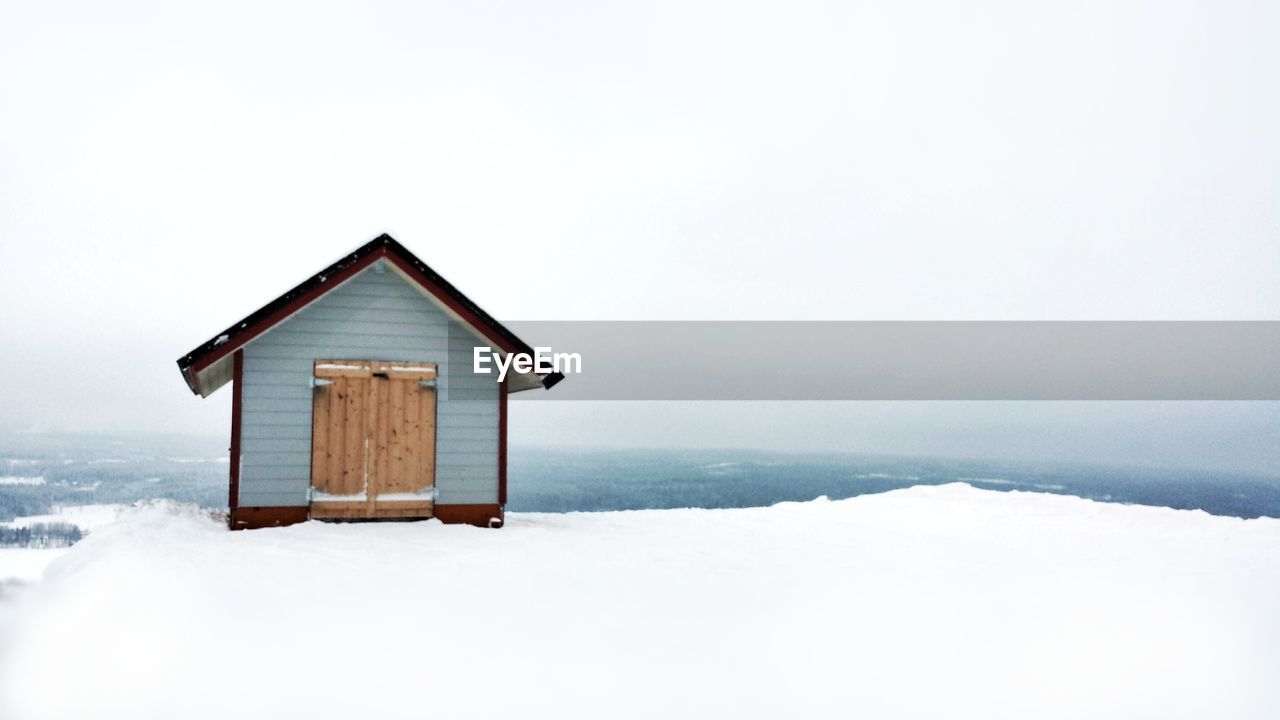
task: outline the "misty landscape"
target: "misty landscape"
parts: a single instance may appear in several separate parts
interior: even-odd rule
[[[1101,501],[1170,507],[1243,518],[1280,517],[1280,478],[1207,470],[901,457],[889,455],[681,449],[559,449],[517,446],[511,449],[510,472],[515,481],[507,509],[514,512],[564,512],[683,508],[746,508],[825,497],[839,499],[919,485],[936,485],[958,482],[989,490],[1047,492]],[[101,513],[85,512],[85,506],[132,504],[143,500],[170,499],[212,510],[226,509],[228,462],[224,440],[178,436],[123,436],[14,432],[0,442],[0,547],[54,547],[72,544],[92,527],[77,518],[101,518]]]
[[[1280,3],[1253,0],[1165,3],[410,3],[6,3],[0,32],[0,326],[9,351],[0,361],[0,720],[467,719],[1275,720],[1280,717],[1280,32]]]

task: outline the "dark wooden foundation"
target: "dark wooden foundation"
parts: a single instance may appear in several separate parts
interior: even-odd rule
[[[232,530],[252,529],[290,525],[307,521],[310,516],[310,508],[306,506],[292,506],[288,507],[238,507],[230,510],[229,525]],[[435,505],[433,512],[434,517],[447,524],[468,524],[480,527],[503,527],[504,507],[498,504],[458,504],[456,505]]]
[[[502,527],[504,519],[504,509],[502,505],[496,504],[455,504],[453,505],[435,505],[434,510],[434,516],[442,522],[452,524],[468,524],[480,527]]]
[[[237,507],[231,509],[230,518],[230,529],[235,530],[282,526],[304,522],[308,519],[309,509],[306,505],[292,507]]]

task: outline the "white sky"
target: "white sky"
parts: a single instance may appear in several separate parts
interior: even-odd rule
[[[1272,3],[486,3],[215,5],[192,11],[168,3],[95,5],[7,3],[0,9],[0,332],[0,423],[20,427],[226,433],[226,397],[199,402],[188,394],[173,363],[180,354],[380,231],[390,231],[499,319],[1280,319],[1280,7]],[[868,431],[868,406],[816,412],[801,405],[746,412],[687,406],[676,413],[636,405],[607,408],[562,405],[517,410],[515,440],[710,444],[832,447]],[[983,406],[980,422],[941,419],[916,405],[897,429],[841,449],[944,448],[964,441],[957,428],[989,427],[993,453],[1037,452],[1021,435],[1057,417]],[[1177,427],[1211,432],[1280,420],[1274,408],[1254,403],[1181,416]],[[1152,413],[1116,406],[1105,417],[1141,435]]]

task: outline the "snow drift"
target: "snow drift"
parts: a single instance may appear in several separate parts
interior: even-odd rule
[[[50,566],[46,578],[0,608],[0,717],[21,720],[48,718],[405,718],[526,717],[1207,718],[1275,718],[1280,709],[1280,521],[1227,519],[1196,512],[1097,503],[1056,495],[990,492],[959,484],[745,510],[683,510],[567,514],[511,514],[503,531],[420,523],[298,526],[233,534],[192,508],[164,504],[126,512],[119,523],[98,530]]]

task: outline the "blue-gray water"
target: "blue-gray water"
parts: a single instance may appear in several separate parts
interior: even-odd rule
[[[1243,517],[1280,516],[1280,478],[1193,470],[1177,470],[840,454],[793,454],[740,450],[571,450],[516,447],[510,453],[508,510],[553,512],[686,507],[746,507],[807,500],[823,495],[836,499],[916,485],[962,481],[986,489],[1051,492],[1108,501],[1204,510],[1216,514]],[[0,518],[46,513],[55,505],[129,502],[152,498],[169,498],[225,508],[228,469],[225,440],[158,436],[136,437],[91,435],[9,434],[0,439]],[[44,478],[43,484],[16,484],[14,478]]]

